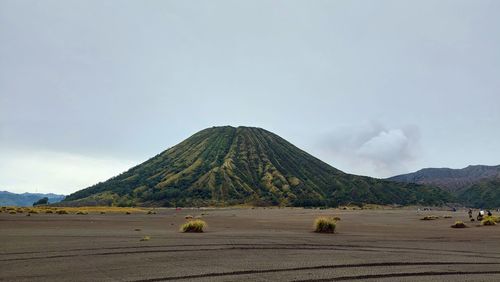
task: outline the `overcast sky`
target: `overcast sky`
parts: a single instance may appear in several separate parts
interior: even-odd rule
[[[122,1],[36,1],[0,0],[0,189],[15,192],[51,192],[67,194],[104,180],[176,144],[199,130],[216,125],[255,126],[270,130],[331,165],[346,172],[377,177],[386,177],[427,167],[464,167],[470,164],[500,165],[500,1],[435,1],[352,1]]]

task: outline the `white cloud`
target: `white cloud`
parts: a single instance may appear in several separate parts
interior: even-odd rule
[[[0,190],[5,190],[16,193],[29,192],[52,193],[68,194],[87,187],[100,181],[103,181],[132,167],[135,163],[129,160],[122,160],[101,158],[97,158],[76,154],[62,152],[42,151],[22,151],[0,150]]]
[[[384,130],[379,132],[379,134],[373,137],[361,145],[357,151],[359,155],[364,157],[374,159],[388,163],[400,159],[404,159],[408,157],[411,152],[408,151],[409,144],[409,140],[405,133],[400,129],[393,129],[389,130]]]
[[[346,126],[335,130],[329,133],[327,137],[319,144],[319,152],[316,154],[327,161],[334,166],[345,171],[345,172],[380,177],[386,177],[407,171],[407,167],[412,165],[419,155],[420,146],[419,145],[420,137],[418,128],[410,126],[389,129],[379,124],[371,124],[362,126]]]

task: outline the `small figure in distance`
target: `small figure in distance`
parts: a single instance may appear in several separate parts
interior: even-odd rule
[[[478,214],[477,219],[478,221],[482,221],[484,216],[484,210],[480,210]]]
[[[490,210],[488,210],[487,213],[488,216],[492,216],[492,214]]]
[[[469,216],[469,218],[472,222],[473,220],[473,212],[471,208],[469,208],[468,214]]]

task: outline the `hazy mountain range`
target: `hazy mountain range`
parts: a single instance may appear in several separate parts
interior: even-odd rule
[[[452,193],[457,197],[458,201],[468,206],[481,207],[500,207],[500,166],[473,165],[462,169],[438,168],[426,168],[413,173],[400,175],[389,178],[388,180],[406,183],[413,183],[433,185],[441,188]]]
[[[175,146],[115,177],[69,195],[62,204],[83,205],[111,204],[124,205],[176,206],[229,205],[243,204],[260,205],[315,206],[324,205],[333,206],[350,203],[403,204],[439,204],[450,200],[451,196],[448,192],[429,186],[414,184],[400,183],[344,173],[303,151],[275,134],[260,128],[223,126],[204,129]]]
[[[50,194],[34,193],[26,193],[18,194],[5,191],[0,191],[0,206],[32,206],[34,202],[35,202],[45,197],[49,197],[49,203],[55,203],[60,201],[64,199],[65,195],[60,195],[49,193]]]

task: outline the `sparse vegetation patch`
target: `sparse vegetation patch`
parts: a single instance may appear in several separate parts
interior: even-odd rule
[[[434,220],[439,219],[439,216],[431,215],[427,216],[423,216],[425,217],[421,218],[421,220]]]
[[[491,226],[496,225],[497,222],[496,222],[494,217],[492,216],[488,216],[486,217],[481,221],[481,225],[486,226]]]
[[[328,217],[322,216],[317,218],[316,219],[314,223],[315,231],[315,232],[322,233],[333,233],[335,232],[337,220],[333,217]]]
[[[450,226],[453,228],[465,228],[467,227],[464,222],[460,221],[456,221],[453,225]]]
[[[207,225],[205,221],[198,219],[194,219],[196,220],[189,220],[181,226],[180,231],[183,232],[190,232],[199,233],[204,232],[204,229]]]

